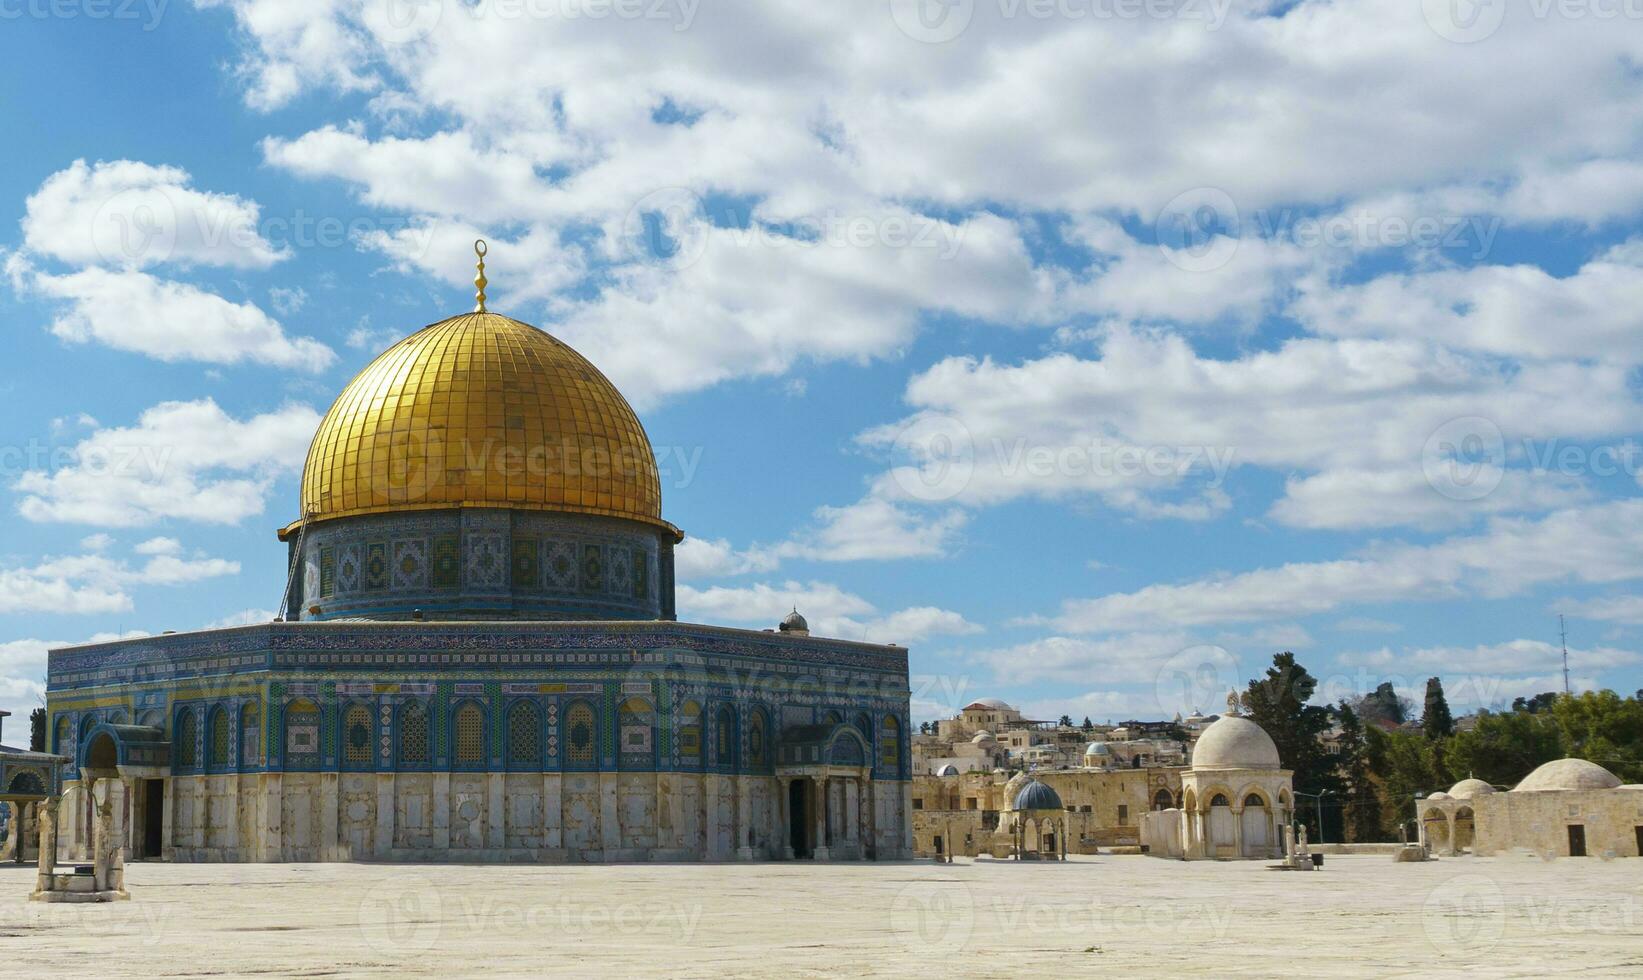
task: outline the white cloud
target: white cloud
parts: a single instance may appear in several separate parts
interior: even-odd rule
[[[815,510],[816,526],[798,531],[773,550],[782,557],[827,561],[851,561],[938,557],[946,554],[952,538],[968,519],[962,512],[953,509],[930,517],[874,493],[853,504],[841,507],[823,506]]]
[[[1635,625],[1643,625],[1643,595],[1622,595],[1579,601],[1564,601],[1557,607],[1576,617]]]
[[[1285,619],[1332,611],[1352,604],[1482,596],[1496,598],[1518,595],[1532,587],[1555,582],[1606,584],[1643,578],[1643,500],[1622,500],[1556,512],[1538,520],[1497,518],[1480,535],[1452,537],[1427,546],[1392,544],[1370,546],[1361,556],[1326,562],[1300,562],[1234,574],[1222,574],[1183,583],[1151,585],[1133,592],[1066,601],[1051,621],[1058,629],[1079,633],[1156,629],[1162,624],[1181,626]]]
[[[714,586],[702,589],[680,584],[677,599],[681,614],[704,622],[724,621],[773,627],[795,607],[805,616],[814,635],[842,639],[909,645],[934,635],[962,635],[979,632],[981,628],[954,612],[932,607],[911,607],[882,616],[874,605],[862,597],[830,583],[789,581],[777,584],[759,583],[744,587]]]
[[[54,471],[30,470],[19,478],[14,488],[24,495],[18,509],[25,518],[41,522],[68,522],[110,526],[143,526],[167,518],[231,525],[261,512],[276,475],[301,467],[320,416],[307,406],[293,405],[240,421],[231,417],[210,399],[191,402],[164,402],[145,411],[133,427],[98,430],[74,447],[74,463]]]
[[[77,159],[69,168],[50,175],[27,201],[22,227],[26,249],[77,266],[106,266],[134,269],[165,263],[263,269],[289,257],[289,252],[266,241],[260,230],[261,213],[258,203],[234,195],[200,191],[190,186],[192,177],[180,168],[123,160],[92,163]]]
[[[675,549],[675,575],[678,582],[731,576],[757,572],[773,571],[779,564],[775,556],[766,549],[754,548],[743,551],[736,550],[727,540],[689,537]]]
[[[205,624],[201,629],[209,630],[261,624],[271,622],[277,615],[276,611],[262,608],[248,608]]]
[[[1632,364],[1643,358],[1643,317],[1636,312],[1643,304],[1643,241],[1633,239],[1586,263],[1572,275],[1558,278],[1533,265],[1487,265],[1383,276],[1355,286],[1315,281],[1304,284],[1291,312],[1315,333],[1341,336],[1429,339],[1449,347],[1538,360],[1601,358]]]
[[[287,315],[300,311],[307,303],[308,295],[306,291],[299,287],[294,288],[272,287],[269,291],[270,302],[276,312],[282,315]]]
[[[1346,632],[1383,633],[1394,633],[1402,631],[1404,627],[1397,623],[1371,617],[1356,616],[1340,619],[1333,624],[1334,629]]]
[[[1200,356],[1183,338],[1111,323],[1101,333],[1099,359],[1058,353],[1012,366],[968,357],[948,357],[910,380],[905,397],[915,414],[861,434],[863,444],[896,451],[891,478],[896,485],[942,487],[954,503],[981,507],[1027,497],[1074,500],[1087,495],[1139,516],[1204,519],[1224,513],[1230,503],[1221,486],[1235,467],[1258,466],[1293,473],[1271,516],[1284,523],[1305,527],[1439,526],[1466,523],[1488,513],[1536,511],[1577,502],[1584,496],[1575,482],[1513,473],[1494,494],[1469,500],[1429,481],[1430,441],[1452,420],[1478,417],[1511,446],[1532,438],[1593,437],[1632,430],[1636,405],[1624,366],[1569,362],[1512,370],[1492,359],[1457,354],[1414,341],[1291,339],[1275,349],[1224,360]]]
[[[237,304],[188,284],[161,279],[142,272],[91,268],[58,276],[36,271],[16,254],[8,260],[8,270],[16,288],[68,304],[50,326],[55,336],[72,343],[98,342],[114,349],[140,353],[165,362],[196,361],[215,364],[258,363],[316,373],[328,368],[336,358],[331,348],[311,338],[287,336],[279,322],[251,303]]]
[[[147,555],[176,555],[182,551],[181,543],[175,538],[161,536],[146,540],[134,546],[133,551],[138,554]]]
[[[134,608],[128,590],[136,587],[181,585],[239,573],[240,563],[206,556],[183,558],[171,555],[155,555],[138,565],[100,553],[89,552],[80,554],[47,558],[32,566],[0,568],[0,613],[94,614],[128,612]]]

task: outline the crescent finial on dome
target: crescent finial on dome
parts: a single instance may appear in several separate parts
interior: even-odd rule
[[[476,277],[474,281],[476,288],[476,306],[473,313],[487,313],[486,303],[487,299],[485,290],[488,285],[488,281],[485,275],[485,258],[488,253],[488,246],[484,239],[478,239],[474,244],[474,250],[478,259]]]

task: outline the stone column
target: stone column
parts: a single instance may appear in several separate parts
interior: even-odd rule
[[[861,858],[859,799],[859,780],[851,778],[843,781],[845,801],[844,808],[845,841],[851,847],[851,857]]]
[[[223,839],[223,861],[238,861],[242,859],[239,853],[239,816],[240,794],[240,775],[232,773],[222,777],[226,782],[227,790],[225,804],[227,812],[227,825],[224,830]]]
[[[39,821],[39,844],[36,893],[53,891],[58,831],[57,822],[59,803],[58,798],[50,798],[44,802],[44,810]],[[20,822],[14,835],[20,839],[22,829]],[[17,805],[13,804],[14,812]]]
[[[136,817],[137,811],[136,803],[138,781],[133,777],[121,777],[122,791],[122,859],[129,860],[138,852],[138,830]]]
[[[262,814],[261,832],[263,836],[263,860],[271,862],[284,861],[283,842],[283,773],[270,773],[264,776],[262,799],[259,804]],[[169,843],[169,823],[171,819],[172,808],[168,805],[165,815],[167,826],[167,842]],[[169,796],[172,780],[168,779],[167,783]]]
[[[615,860],[614,852],[622,848],[623,842],[621,832],[617,786],[618,773],[600,772],[598,776],[600,807],[600,837],[606,860]]]
[[[825,777],[810,777],[812,786],[812,822],[814,839],[813,856],[815,860],[822,861],[831,859],[826,840],[827,781]]]
[[[341,850],[339,829],[340,815],[340,777],[338,773],[322,773],[320,785],[321,807],[319,842],[322,861],[338,861],[362,856],[344,855]]]
[[[792,780],[777,778],[778,798],[776,810],[779,814],[781,825],[778,839],[781,845],[781,853],[786,860],[794,860],[796,856],[792,846],[791,831],[791,790]]]
[[[1245,857],[1243,843],[1243,807],[1231,808],[1233,831],[1233,847],[1235,856],[1239,858]]]
[[[450,776],[448,772],[434,772],[431,779],[430,824],[433,849],[442,856],[447,855],[450,848]]]
[[[733,778],[736,798],[737,819],[734,839],[737,845],[736,857],[740,860],[753,860],[753,851],[751,845],[751,795],[749,781],[754,777],[739,775]]]
[[[561,776],[557,773],[545,773],[543,777],[543,797],[542,802],[543,824],[543,847],[551,849],[562,848],[562,819]]]
[[[376,779],[377,801],[376,799],[375,827],[373,833],[373,855],[378,858],[387,858],[394,844],[396,817],[396,798],[395,775],[391,773],[378,773]],[[334,805],[330,810],[334,813],[336,809]]]
[[[488,825],[486,846],[490,851],[504,851],[506,844],[505,773],[492,772],[487,774],[488,803],[487,808]]]

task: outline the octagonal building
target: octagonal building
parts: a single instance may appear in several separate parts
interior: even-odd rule
[[[904,858],[909,856],[908,652],[902,647],[817,638],[804,629],[744,630],[676,622],[672,555],[683,534],[663,518],[660,479],[645,428],[620,392],[581,354],[537,328],[481,308],[425,327],[384,351],[345,387],[315,433],[303,473],[298,517],[278,532],[287,554],[282,616],[271,623],[54,649],[47,670],[50,749],[75,761],[64,791],[59,846],[66,861],[89,853],[92,784],[110,779],[117,835],[129,861],[573,861]]]

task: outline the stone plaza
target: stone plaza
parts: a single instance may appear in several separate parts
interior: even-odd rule
[[[1502,856],[1396,864],[1387,854],[1329,854],[1318,874],[1274,874],[1260,862],[1173,862],[1134,856],[1072,856],[1065,864],[959,859],[955,862],[558,865],[554,866],[315,864],[136,864],[127,870],[135,901],[106,905],[29,904],[32,868],[0,868],[0,929],[9,973],[33,977],[102,975],[113,968],[123,976],[520,976],[565,975],[770,976],[774,975],[1017,976],[1337,975],[1636,976],[1643,968],[1643,888],[1633,862]]]

